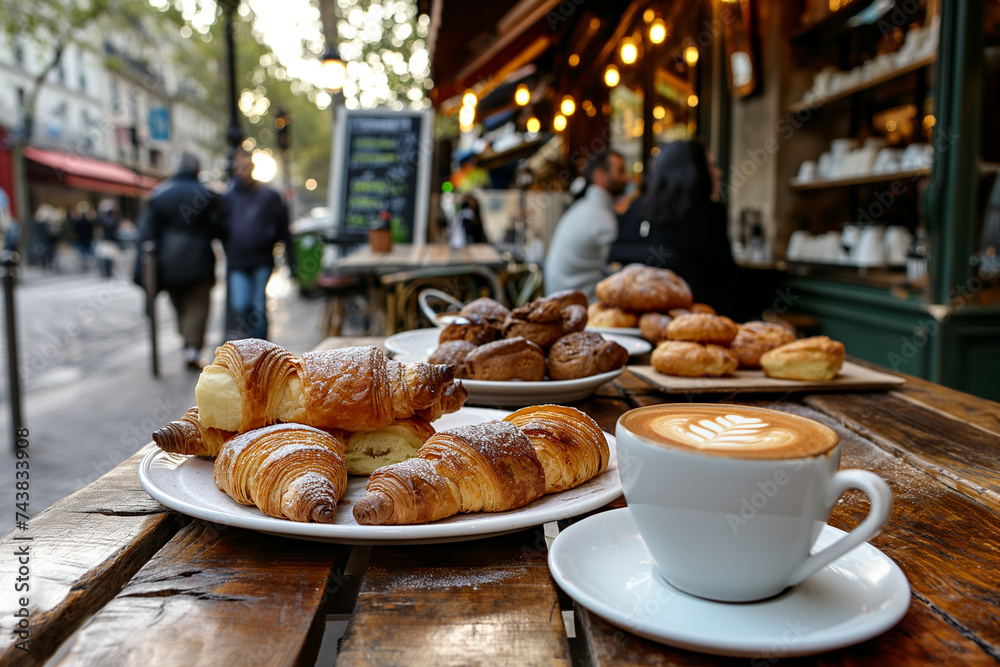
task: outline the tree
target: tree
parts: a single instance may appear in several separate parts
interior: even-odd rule
[[[38,96],[48,76],[58,67],[67,48],[75,44],[85,48],[96,48],[87,41],[94,28],[112,29],[116,26],[134,25],[150,12],[147,0],[34,0],[29,3],[7,3],[0,17],[0,31],[9,39],[26,39],[46,50],[48,55],[35,75],[25,97],[20,127],[14,132],[11,149],[13,162],[16,198],[19,203],[21,224],[19,248],[23,251],[27,244],[32,218],[27,205],[28,197],[23,152],[33,135]],[[176,21],[177,15],[174,11],[172,15]]]

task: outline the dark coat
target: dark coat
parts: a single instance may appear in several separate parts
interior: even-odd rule
[[[643,222],[647,220],[644,198],[636,201],[619,220],[619,237],[611,246],[609,262],[638,263],[672,270],[687,281],[692,290],[695,301],[710,304],[720,313],[741,321],[747,316],[741,294],[740,270],[732,258],[725,212],[721,205],[709,202],[696,206],[684,221],[667,225],[648,224],[647,236],[642,236]]]
[[[225,227],[222,219],[219,195],[200,184],[194,173],[179,173],[155,189],[141,218],[139,228],[139,251],[141,256],[143,245],[147,240],[156,243],[157,275],[157,288],[168,290],[215,282],[215,254],[211,244],[212,238],[225,238]],[[141,284],[142,262],[137,262],[136,273],[137,283]]]
[[[228,227],[228,234],[225,244],[228,270],[249,271],[263,266],[274,267],[274,247],[279,241],[284,242],[290,267],[294,265],[292,244],[290,236],[288,210],[278,193],[266,185],[257,182],[247,185],[234,178],[233,184],[223,196],[223,208]]]

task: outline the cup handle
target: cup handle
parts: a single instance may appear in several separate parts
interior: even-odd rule
[[[845,470],[837,472],[831,483],[828,510],[832,510],[834,504],[849,488],[863,491],[869,497],[870,507],[868,515],[858,526],[833,544],[819,552],[811,555],[797,567],[787,585],[796,585],[816,572],[861,544],[878,535],[890,517],[893,505],[893,496],[888,484],[880,477],[871,472],[860,470]]]

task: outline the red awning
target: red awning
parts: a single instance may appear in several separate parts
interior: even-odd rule
[[[128,196],[144,196],[158,183],[158,179],[138,174],[129,169],[116,164],[84,156],[30,147],[24,148],[24,155],[27,159],[52,169],[56,180],[69,187]]]

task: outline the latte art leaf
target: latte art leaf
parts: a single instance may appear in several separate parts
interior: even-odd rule
[[[746,418],[735,415],[728,415],[724,417],[718,417],[715,421],[704,419],[695,424],[690,424],[691,437],[700,444],[707,445],[740,445],[753,441],[768,424],[759,419],[753,418]]]
[[[657,420],[653,429],[669,439],[677,440],[695,448],[705,450],[745,450],[766,449],[789,444],[796,437],[791,431],[758,418],[731,414],[712,417],[696,417],[680,415],[668,416]]]

